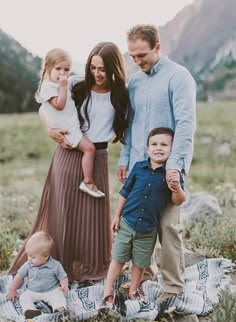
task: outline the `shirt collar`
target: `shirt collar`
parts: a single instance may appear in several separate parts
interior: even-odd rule
[[[148,159],[144,161],[141,167],[144,168],[148,168],[152,170],[153,172],[153,170],[150,165],[150,158],[148,158]],[[166,161],[163,165],[155,169],[154,170],[154,171],[158,171],[160,169],[163,171],[165,171]]]
[[[160,70],[162,66],[168,59],[167,55],[163,55],[165,56],[162,56],[160,60],[155,64],[153,66],[149,72],[148,75],[151,76],[155,74]]]
[[[42,269],[40,268],[46,267],[53,268],[53,261],[51,256],[50,256],[47,261],[47,262],[40,266],[37,266],[38,267],[36,268]],[[32,265],[30,262],[30,266],[33,267],[37,267],[33,265]]]

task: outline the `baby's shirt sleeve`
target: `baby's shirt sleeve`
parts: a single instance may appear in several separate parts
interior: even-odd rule
[[[59,94],[59,84],[54,83],[52,82],[44,81],[41,86],[40,93],[40,99],[41,103],[45,103],[46,102],[53,97],[57,97]]]
[[[57,277],[59,281],[60,281],[67,277],[67,275],[61,263],[57,261]]]
[[[28,261],[24,263],[19,269],[17,273],[24,279],[28,274],[30,266],[29,262]]]

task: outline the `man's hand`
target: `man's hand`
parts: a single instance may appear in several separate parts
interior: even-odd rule
[[[167,170],[166,171],[166,179],[168,187],[171,191],[176,192],[179,190],[180,186],[180,175],[178,171],[174,169],[169,169]]]
[[[126,176],[127,174],[128,167],[126,166],[119,166],[117,174],[118,176],[119,181],[123,184],[124,184],[127,178]]]

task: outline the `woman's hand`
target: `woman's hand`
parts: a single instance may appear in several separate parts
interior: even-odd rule
[[[72,144],[69,142],[65,136],[66,134],[70,134],[69,133],[67,130],[59,129],[54,128],[54,129],[51,128],[48,132],[49,136],[63,148],[71,149],[72,148]]]

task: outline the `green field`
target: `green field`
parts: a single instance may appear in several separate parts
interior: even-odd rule
[[[213,235],[217,234],[217,241],[222,233],[220,228],[221,222],[214,222],[215,229],[207,227],[214,223],[202,223],[193,227],[186,243],[195,250],[199,250],[210,256],[227,255],[236,260],[235,249],[235,230],[236,220],[235,216],[236,198],[236,133],[235,129],[236,109],[236,102],[216,102],[214,103],[198,103],[197,110],[197,129],[195,141],[194,157],[189,175],[186,179],[186,192],[206,191],[217,197],[224,212],[224,228],[226,228],[225,236],[221,237],[222,242],[219,246]],[[24,238],[29,231],[36,215],[40,197],[51,159],[56,144],[47,136],[42,127],[37,113],[30,113],[26,114],[9,114],[0,116],[0,204],[0,216],[1,224],[0,233],[16,234],[17,238]],[[109,153],[110,181],[112,216],[117,201],[120,185],[116,176],[120,145],[109,145]],[[186,226],[186,230],[191,229]]]

